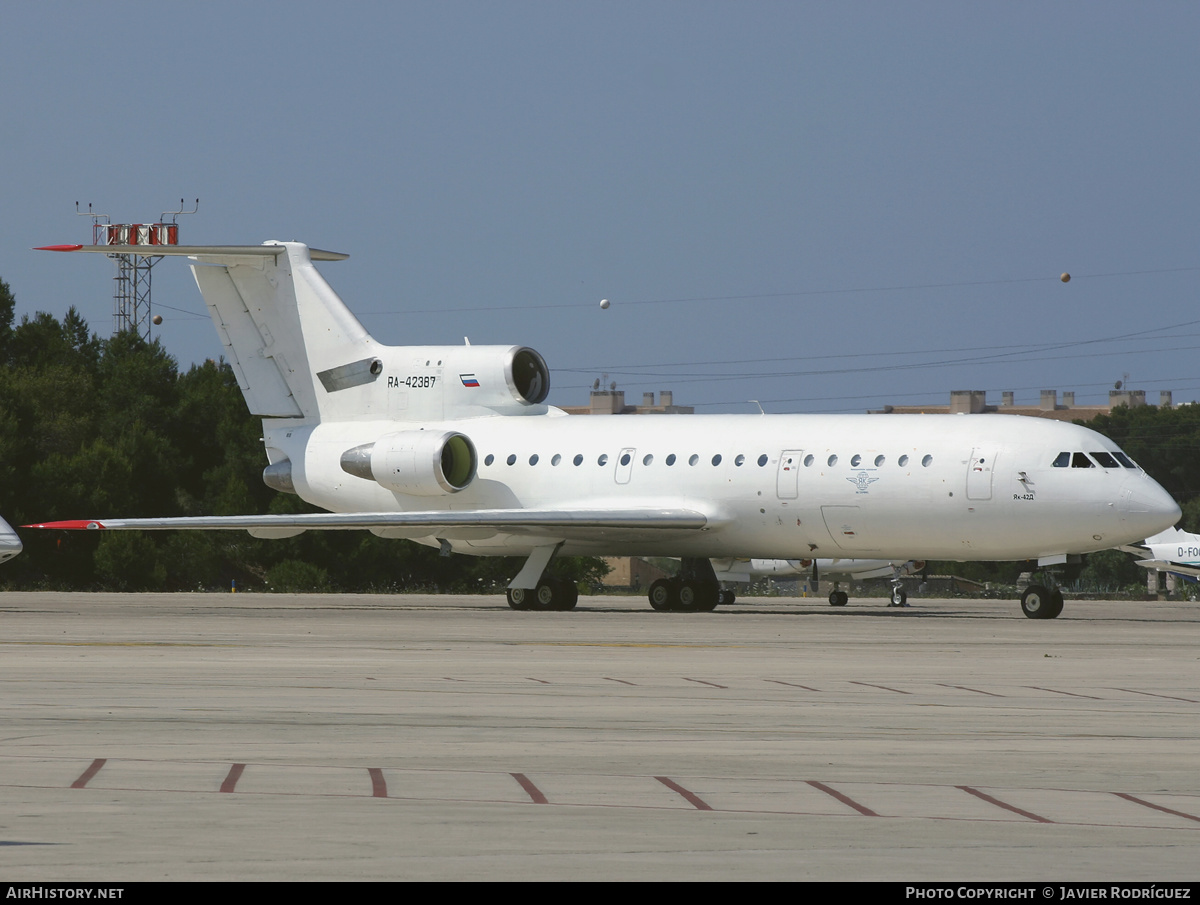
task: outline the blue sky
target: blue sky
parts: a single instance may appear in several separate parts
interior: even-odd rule
[[[539,349],[553,369],[553,403],[583,404],[592,381],[605,374],[631,397],[666,388],[699,411],[804,411],[859,411],[889,403],[945,403],[951,389],[1014,390],[1019,402],[1036,403],[1041,388],[1076,391],[1078,403],[1099,402],[1125,373],[1154,400],[1167,388],[1181,401],[1199,398],[1200,172],[1200,3],[1140,3],[470,2],[294,3],[7,3],[0,12],[0,91],[4,128],[0,274],[17,296],[19,314],[77,307],[102,336],[111,329],[113,263],[101,258],[31,252],[32,245],[90,241],[90,221],[74,216],[76,200],[124,222],[143,222],[199,196],[199,213],[180,219],[184,243],[249,243],[289,238],[352,255],[322,271],[377,339],[394,343],[521,343]],[[154,300],[165,321],[158,335],[184,367],[222,351],[183,261],[164,260],[154,270]]]

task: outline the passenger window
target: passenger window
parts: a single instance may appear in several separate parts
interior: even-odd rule
[[[552,466],[558,466],[560,463],[562,458],[560,454],[555,454],[552,458],[551,462]]]
[[[647,466],[653,463],[653,455],[647,453],[643,460],[643,465]]]
[[[837,455],[830,455],[827,461],[827,466],[831,467],[835,466],[838,460]]]
[[[539,454],[532,454],[529,459],[529,465],[533,466],[537,464],[539,460]]]
[[[583,461],[583,457],[581,454],[577,454],[572,461],[575,466],[580,466]]]
[[[1061,468],[1069,467],[1071,456],[1070,452],[1060,452],[1051,465],[1054,467]]]
[[[629,464],[631,460],[630,454],[626,453],[621,456],[620,463],[623,467],[624,466]]]
[[[850,463],[852,467],[858,467],[861,463],[862,459],[861,455],[855,454],[852,458]]]
[[[722,456],[719,454],[714,455],[711,461],[713,466],[718,466],[722,460]]]
[[[695,466],[698,462],[700,457],[696,454],[694,454],[689,457],[689,466]]]
[[[886,460],[885,456],[880,455],[875,458],[874,463],[875,466],[878,467],[882,466]]]
[[[516,458],[515,454],[511,454],[507,457],[506,461],[509,466],[515,465]]]
[[[601,454],[598,458],[597,463],[599,466],[603,466],[607,464],[608,458],[607,454]]]
[[[901,455],[898,460],[898,465],[901,467],[906,467],[909,462],[909,455]]]
[[[484,460],[484,465],[488,466],[492,465],[494,461],[494,457],[492,454],[488,454]]]
[[[803,463],[805,467],[811,467],[815,461],[815,457],[809,453],[805,458]],[[759,464],[763,464],[761,460]]]
[[[932,464],[933,460],[933,456],[928,454],[923,457],[921,465],[924,467],[928,467]]]
[[[744,464],[746,457],[740,453],[735,459],[735,465],[740,467]]]
[[[768,461],[768,456],[765,454],[763,454],[757,459],[759,467],[765,467]],[[811,456],[808,458],[811,459]]]
[[[1081,452],[1075,452],[1072,457],[1071,468],[1090,468],[1095,467],[1093,462],[1089,459],[1085,453]]]
[[[672,466],[675,464],[676,458],[675,454],[669,454],[666,458],[665,462],[667,466]]]
[[[1118,468],[1121,466],[1114,457],[1109,453],[1105,451],[1092,451],[1091,455],[1103,468]]]

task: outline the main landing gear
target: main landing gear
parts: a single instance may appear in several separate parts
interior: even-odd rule
[[[679,577],[657,580],[651,584],[648,594],[650,604],[656,611],[673,612],[710,612],[720,604],[734,603],[734,593],[721,589],[708,558],[694,558],[684,557]]]
[[[553,611],[566,611],[575,608],[578,598],[578,589],[574,582],[566,579],[546,577],[544,573],[562,545],[561,541],[558,545],[550,545],[534,548],[524,566],[512,582],[506,592],[507,603],[513,610]]]
[[[507,600],[510,607],[515,610],[566,611],[575,608],[578,598],[578,589],[574,582],[565,579],[543,578],[535,589],[509,588],[506,593]]]

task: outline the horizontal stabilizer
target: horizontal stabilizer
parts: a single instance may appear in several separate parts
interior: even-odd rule
[[[1162,560],[1140,560],[1135,563],[1146,569],[1177,574],[1183,576],[1195,578],[1200,576],[1200,567]]]
[[[285,246],[276,244],[245,246],[124,245],[67,245],[38,246],[34,250],[136,255],[146,257],[171,256],[206,257],[242,257],[277,256],[286,251]],[[312,261],[339,261],[348,259],[348,254],[311,248],[307,250]]]

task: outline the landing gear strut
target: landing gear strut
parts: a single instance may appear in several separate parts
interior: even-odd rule
[[[707,558],[697,558],[683,557],[680,576],[673,578],[659,579],[651,584],[648,594],[649,602],[654,610],[666,612],[711,612],[719,603],[732,602],[733,593],[721,590],[710,562]]]

